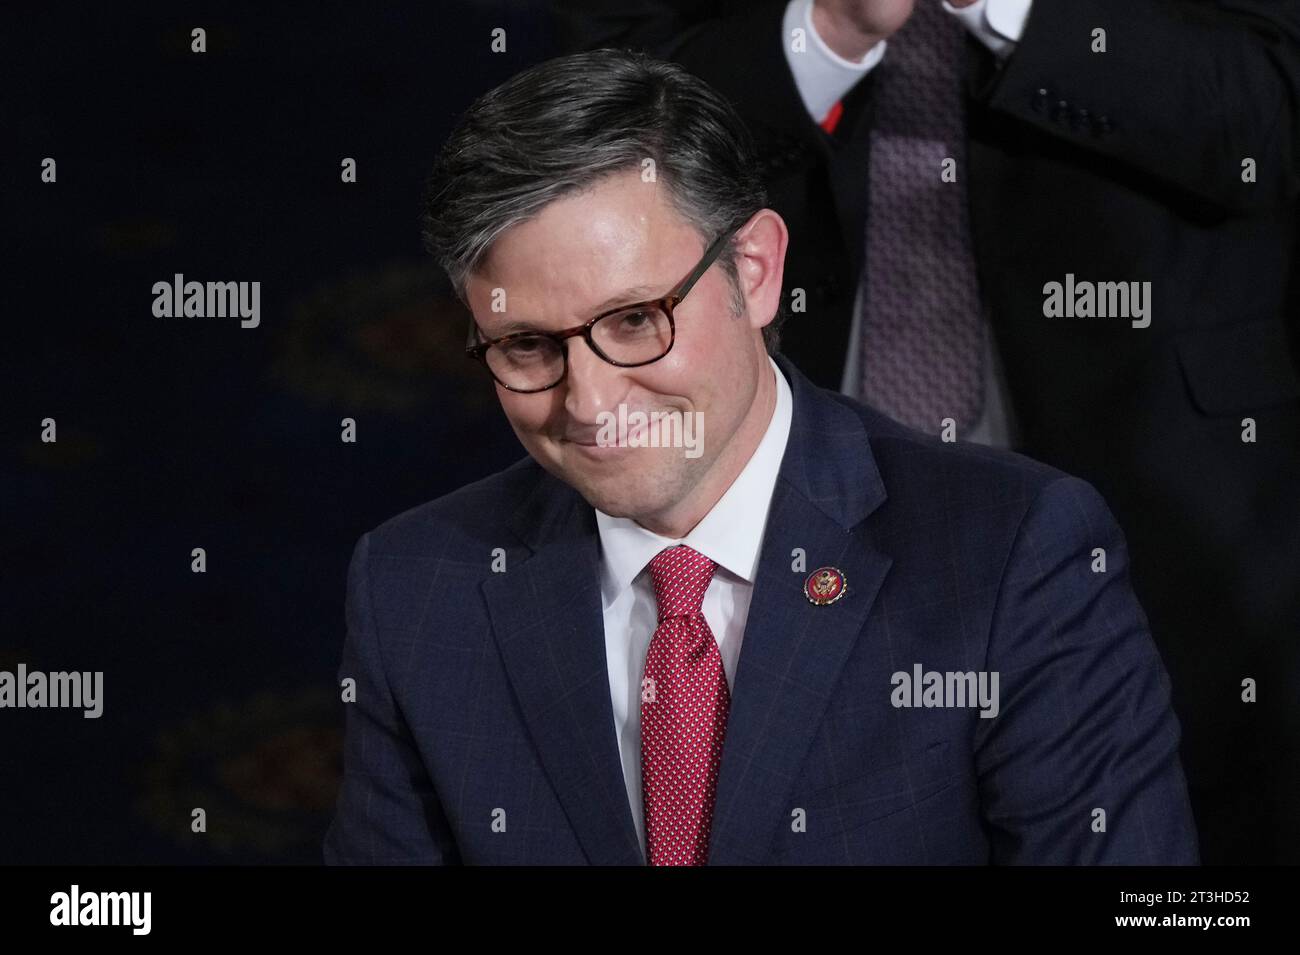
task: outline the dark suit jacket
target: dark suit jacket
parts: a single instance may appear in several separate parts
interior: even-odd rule
[[[1196,863],[1198,845],[1178,754],[1179,726],[1171,708],[1167,676],[1128,581],[1125,541],[1099,496],[1088,484],[1017,455],[921,436],[836,393],[817,388],[780,356],[793,396],[793,420],[771,507],[734,685],[712,832],[710,864],[1037,863]],[[599,585],[599,539],[592,507],[528,457],[505,471],[396,517],[360,538],[349,574],[348,631],[339,678],[356,680],[356,701],[347,704],[344,783],[324,851],[328,863],[642,864],[614,735]],[[925,671],[998,672],[1000,712],[989,720],[973,708],[897,708],[890,676],[919,664]],[[833,605],[814,606],[802,590],[807,573],[826,564],[844,572],[848,591]],[[506,552],[506,572],[491,572],[495,547]],[[1106,549],[1106,571],[1094,572],[1094,547]],[[791,570],[796,547],[806,553],[807,569]]]
[[[1300,180],[1300,3],[1295,0],[1035,0],[1020,43],[1003,66],[975,39],[968,40],[968,153],[965,171],[977,268],[1025,453],[1090,481],[1116,511],[1133,545],[1135,582],[1170,670],[1187,737],[1188,771],[1208,862],[1300,862],[1300,508],[1300,261],[1297,246]],[[807,292],[808,312],[789,317],[781,347],[817,384],[838,389],[863,260],[874,71],[849,94],[835,136],[827,135],[807,116],[780,47],[783,0],[556,0],[565,47],[634,46],[677,61],[729,96],[747,120],[762,153],[771,203],[791,226],[785,285]],[[1043,285],[1069,274],[1083,281],[1151,281],[1153,312],[1150,328],[1134,329],[1123,319],[1045,318]],[[1268,687],[1254,704],[1240,700],[1244,678]],[[1106,29],[1108,52],[1091,53],[1091,31]],[[1256,160],[1257,181],[1242,182],[1242,159]],[[1247,416],[1256,422],[1256,443],[1240,439]]]

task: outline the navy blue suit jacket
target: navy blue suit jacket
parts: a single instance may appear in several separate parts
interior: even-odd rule
[[[773,497],[733,690],[711,837],[709,864],[1195,864],[1198,854],[1167,675],[1129,584],[1125,540],[1100,496],[1085,482],[1011,453],[925,437],[842,395],[817,388],[783,357],[776,359],[792,388],[794,420]],[[504,471],[398,516],[360,538],[351,562],[341,679],[355,680],[356,701],[346,703],[345,777],[323,851],[329,864],[643,864],[621,771],[607,675],[599,578],[599,539],[592,507],[527,457]],[[981,718],[978,707],[896,707],[893,673],[923,671],[999,673],[997,718]],[[827,564],[843,571],[848,591],[833,605],[813,605],[802,589],[808,571]],[[505,553],[505,572],[492,571],[496,548]]]

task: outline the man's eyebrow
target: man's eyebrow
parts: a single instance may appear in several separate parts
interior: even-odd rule
[[[645,301],[657,291],[657,287],[642,285],[624,290],[596,305],[590,311],[589,318],[622,305]],[[493,330],[493,337],[501,337],[518,332],[544,332],[550,330],[540,327],[537,323],[518,319],[514,319],[503,323]]]
[[[594,306],[591,312],[592,316],[624,304],[630,304],[646,300],[656,292],[656,287],[643,285],[627,289]]]
[[[501,337],[518,332],[544,331],[533,323],[520,320],[511,320],[494,329],[491,337]]]

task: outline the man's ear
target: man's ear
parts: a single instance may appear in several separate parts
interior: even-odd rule
[[[761,329],[770,323],[777,313],[782,292],[784,262],[788,241],[788,231],[785,222],[776,211],[765,208],[756,213],[738,232],[734,244],[737,255],[737,274],[741,293],[745,301],[751,326],[756,329]]]

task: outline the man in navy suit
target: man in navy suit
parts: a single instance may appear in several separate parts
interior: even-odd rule
[[[348,688],[345,779],[325,848],[326,862],[382,864],[1196,864],[1198,853],[1166,673],[1129,584],[1124,537],[1089,484],[1011,453],[923,436],[840,394],[816,387],[776,350],[787,227],[765,202],[746,128],[716,92],[679,68],[630,53],[602,51],[544,62],[479,99],[452,134],[429,181],[426,239],[473,315],[468,353],[487,368],[506,416],[529,455],[511,468],[391,519],[359,540],[349,572],[348,631],[340,677]]]

